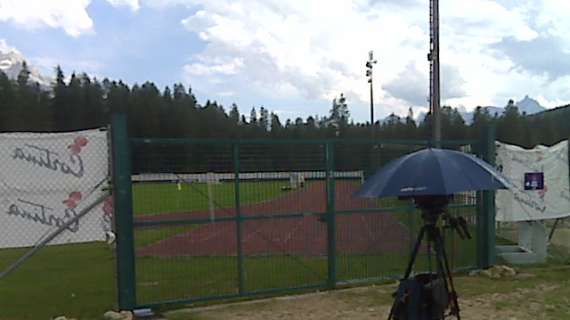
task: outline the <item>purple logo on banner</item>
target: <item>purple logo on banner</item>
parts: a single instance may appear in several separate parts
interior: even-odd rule
[[[524,176],[524,189],[527,190],[543,190],[544,188],[544,176],[543,172],[534,172],[532,173],[525,173]]]

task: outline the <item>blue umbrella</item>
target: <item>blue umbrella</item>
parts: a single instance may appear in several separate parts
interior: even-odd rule
[[[406,155],[387,164],[367,180],[357,192],[356,196],[374,198],[391,196],[408,197],[432,195],[449,195],[466,191],[506,189],[511,185],[505,177],[497,171],[489,164],[473,155],[456,151],[432,148],[428,148]]]

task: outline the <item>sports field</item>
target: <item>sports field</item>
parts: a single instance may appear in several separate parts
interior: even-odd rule
[[[189,224],[150,228],[139,228],[135,230],[137,297],[138,303],[148,303],[177,298],[189,298],[237,293],[238,274],[235,239],[235,221]],[[86,319],[99,318],[103,312],[115,307],[116,293],[114,249],[103,243],[93,243],[47,247],[16,272],[0,283],[0,309],[0,319],[32,319],[47,318],[62,314]],[[250,220],[244,221],[244,286],[247,291],[323,284],[327,281],[326,225],[319,214],[293,218]],[[337,276],[340,281],[398,275],[407,260],[411,234],[408,229],[418,225],[409,211],[392,215],[378,214],[348,214],[354,206],[347,185],[337,184],[337,209],[348,212],[337,216]],[[234,183],[207,184],[146,183],[133,186],[134,210],[139,221],[169,218],[210,218],[212,211],[217,218],[234,216]],[[324,186],[318,182],[310,183],[303,191],[282,191],[283,181],[256,181],[252,182],[240,182],[240,199],[245,216],[275,213],[325,212]],[[463,247],[453,257],[457,266],[472,265],[476,241],[463,242],[450,242],[449,251],[455,246]],[[15,260],[24,250],[0,250],[0,269]],[[378,204],[356,203],[359,208]],[[425,268],[428,262],[424,259],[418,263]],[[33,308],[29,308],[31,300],[36,302]],[[286,242],[286,236],[296,241]],[[191,239],[202,239],[192,244]]]

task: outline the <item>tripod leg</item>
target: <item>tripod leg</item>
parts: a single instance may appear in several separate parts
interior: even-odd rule
[[[398,301],[398,297],[397,296],[394,300],[394,301],[390,310],[389,317],[388,315],[388,320],[391,320],[393,317],[394,311],[397,305]]]
[[[403,279],[408,279],[411,273],[411,272],[416,260],[420,245],[425,234],[426,226],[423,226],[420,230],[420,232],[418,236],[412,252],[410,261],[409,262]]]
[[[445,278],[447,278],[446,283],[446,289],[450,294],[451,304],[451,308],[450,313],[456,316],[458,320],[461,319],[460,315],[460,311],[459,307],[457,294],[454,287],[453,279],[452,275],[452,271],[449,266],[448,258],[446,253],[445,246],[441,237],[438,233],[438,243],[439,241],[438,250],[441,253],[437,255],[441,257],[440,261],[443,273]],[[447,281],[449,281],[449,288],[447,285]]]
[[[430,235],[429,240],[433,242],[433,245],[435,253],[436,272],[437,278],[435,279],[442,279],[446,296],[450,296],[450,292],[447,281],[447,276],[444,261],[444,257],[442,253],[443,240],[440,235],[439,231],[436,227],[432,227],[434,228],[430,230]],[[439,315],[443,320],[445,317],[445,311],[448,307],[446,306],[441,309],[441,314]]]
[[[416,240],[416,242],[412,251],[411,257],[404,275],[403,279],[408,279],[414,266],[418,251],[426,231],[426,226],[423,226],[420,230],[420,232]],[[391,320],[393,316],[394,312],[395,309],[398,303],[398,298],[400,298],[396,296],[395,298],[388,317],[388,320]]]

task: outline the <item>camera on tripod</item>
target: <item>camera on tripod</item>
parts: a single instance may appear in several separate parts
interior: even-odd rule
[[[413,199],[415,205],[422,213],[424,224],[421,228],[413,250],[411,259],[406,270],[404,277],[400,282],[398,289],[394,294],[394,302],[388,319],[401,320],[435,320],[444,319],[448,316],[454,316],[460,320],[459,307],[444,242],[443,232],[447,229],[457,232],[461,239],[471,239],[466,220],[462,217],[455,217],[448,213],[447,208],[454,196],[446,195],[431,195],[410,197],[400,199]],[[421,244],[425,237],[427,244],[428,258],[431,267],[431,249],[433,248],[436,268],[435,273],[430,269],[428,273],[420,273],[410,278]]]

